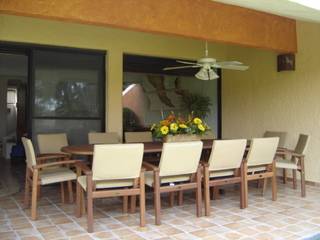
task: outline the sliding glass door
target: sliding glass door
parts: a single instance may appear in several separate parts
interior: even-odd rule
[[[33,139],[36,140],[36,135],[40,133],[68,133],[69,144],[83,144],[87,142],[87,134],[91,131],[104,131],[105,83],[105,53],[60,50],[34,49],[32,56],[32,90],[31,94],[32,98],[32,131]]]

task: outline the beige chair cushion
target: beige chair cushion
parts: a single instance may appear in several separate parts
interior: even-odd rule
[[[76,175],[73,171],[66,167],[58,167],[60,168],[56,168],[52,169],[51,168],[47,169],[44,169],[39,172],[40,181],[41,185],[44,185],[54,183],[67,181],[74,180],[78,177]]]
[[[31,168],[36,165],[36,159],[33,145],[30,139],[23,137],[20,139],[22,140],[25,151],[26,159],[26,163],[29,168]]]
[[[282,160],[277,160],[276,163],[276,167],[279,168],[292,169],[296,169],[298,168],[296,163],[290,160],[284,159],[280,159]]]
[[[287,132],[275,131],[267,131],[264,133],[264,137],[268,138],[269,137],[279,137],[279,142],[278,147],[285,147],[285,141],[287,136]]]
[[[233,176],[234,174],[234,170],[223,170],[219,171],[216,171],[210,172],[209,178],[210,176],[210,178],[221,177]]]
[[[123,179],[119,180],[112,180],[98,181],[94,182],[96,183],[96,187],[97,189],[101,189],[121,187],[128,187],[133,186],[133,179]],[[77,180],[84,190],[88,189],[87,188],[87,177],[85,176],[79,176]]]
[[[270,138],[253,138],[251,142],[250,148],[247,155],[247,163],[248,167],[252,166],[267,165],[272,163],[275,157],[276,151],[278,146],[279,138],[277,137],[272,137]]]
[[[144,145],[141,143],[139,144],[114,144],[94,145],[94,151],[92,168],[93,180],[104,180],[133,179],[139,177],[141,169],[142,162],[144,149]]]
[[[144,132],[125,132],[125,142],[128,143],[136,143],[151,142],[153,141],[152,134],[150,131],[146,131]]]
[[[258,166],[254,167],[248,167],[247,172],[250,173],[254,174],[255,172],[266,171],[267,169],[267,167],[265,166]]]
[[[297,144],[295,148],[295,153],[301,154],[305,154],[305,152],[307,148],[309,141],[309,136],[304,134],[300,134],[299,137]]]
[[[37,139],[38,139],[38,143],[39,151],[41,154],[50,153],[61,153],[61,148],[68,145],[67,135],[64,133],[59,133],[57,134],[38,134]]]
[[[104,133],[100,132],[90,132],[88,135],[88,140],[89,144],[113,144],[120,143],[120,138],[118,134],[119,133],[113,132]]]
[[[161,177],[160,180],[160,184],[169,183],[174,183],[179,182],[190,181],[190,176],[189,174],[187,175],[173,176],[165,177]],[[149,171],[145,172],[145,184],[151,187],[153,187],[154,176],[153,175],[153,171]]]

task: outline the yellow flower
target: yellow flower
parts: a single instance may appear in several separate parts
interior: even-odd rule
[[[198,125],[198,124],[202,124],[202,120],[199,118],[194,118],[193,122]]]
[[[205,131],[205,127],[201,124],[198,124],[198,129],[201,131]]]
[[[187,125],[183,124],[179,124],[179,127],[183,129],[188,128]]]
[[[176,132],[178,129],[178,125],[175,123],[171,123],[170,126],[170,130],[174,132]]]
[[[169,131],[169,128],[166,126],[162,126],[160,129],[160,130],[162,134],[162,135],[166,135]]]

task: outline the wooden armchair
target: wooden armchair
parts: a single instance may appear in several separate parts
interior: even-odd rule
[[[63,182],[75,180],[77,175],[67,166],[78,162],[75,160],[62,160],[54,162],[44,163],[46,161],[50,161],[54,160],[61,159],[61,155],[55,155],[51,154],[46,156],[36,157],[33,146],[31,140],[23,137],[22,140],[25,149],[27,166],[26,168],[25,191],[24,204],[26,208],[29,207],[30,199],[30,189],[32,189],[31,206],[31,216],[32,220],[36,220],[37,216],[37,203],[38,195],[40,192],[40,186],[50,184],[57,183],[61,182],[61,195],[62,201],[64,204],[64,193]]]
[[[242,162],[244,155],[246,147],[247,139],[240,139],[238,140],[218,140],[214,141],[210,157],[208,163],[203,163],[204,179],[204,187],[205,209],[205,215],[208,216],[210,215],[210,187],[214,187],[231,184],[240,183],[240,207],[244,209],[244,188],[243,179],[241,175]]]
[[[279,152],[276,154],[282,158],[276,161],[276,168],[280,168],[283,169],[283,182],[286,183],[286,171],[287,169],[292,170],[293,189],[297,189],[297,171],[299,171],[301,175],[300,177],[301,181],[301,196],[304,197],[306,196],[305,177],[304,155],[308,145],[309,140],[309,136],[308,135],[300,134],[298,141],[294,150],[282,149],[283,150]],[[287,158],[289,155],[289,159]]]
[[[84,199],[83,195],[85,190],[87,198],[87,218],[88,232],[93,232],[93,200],[98,198],[115,197],[123,196],[124,200],[123,208],[126,213],[128,206],[128,196],[140,196],[140,226],[145,226],[145,197],[144,172],[141,168],[143,156],[144,148],[143,144],[107,144],[105,145],[95,145],[92,166],[92,172],[88,167],[81,163],[77,163],[77,188],[76,201],[77,205],[76,210],[76,216],[80,217],[83,211]],[[136,199],[132,197],[133,201]],[[81,175],[83,173],[86,175]]]
[[[149,163],[143,163],[143,165],[147,171],[145,174],[146,178],[146,185],[153,188],[154,192],[155,223],[157,225],[161,224],[160,216],[161,208],[161,199],[160,197],[161,193],[169,192],[171,201],[173,198],[173,193],[177,192],[181,193],[183,190],[192,189],[196,189],[196,208],[197,216],[200,217],[201,213],[202,196],[201,189],[201,168],[199,165],[203,142],[199,141],[195,141],[193,142],[180,142],[164,143],[159,166],[155,166]]]
[[[244,186],[244,206],[248,208],[248,181],[264,179],[264,184],[263,193],[267,183],[267,179],[270,178],[272,179],[272,199],[274,202],[277,198],[276,168],[275,167],[275,156],[277,149],[279,138],[277,137],[273,137],[269,138],[256,138],[252,139],[246,158],[243,163],[242,174]]]

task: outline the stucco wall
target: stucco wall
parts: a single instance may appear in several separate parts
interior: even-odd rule
[[[276,65],[276,54],[271,52],[259,50],[251,51],[244,48],[230,47],[228,56],[233,56],[237,59],[240,58],[250,65],[250,70],[241,75],[231,71],[227,71],[223,72],[223,90],[222,94],[223,124],[223,136],[227,138],[232,137],[251,137],[262,136],[265,130],[279,130],[288,132],[287,146],[292,148],[295,146],[299,133],[305,133],[311,136],[310,143],[306,155],[306,176],[307,180],[320,182],[320,93],[320,24],[298,22],[297,26],[298,42],[298,53],[296,56],[296,70],[287,72],[277,72]]]

